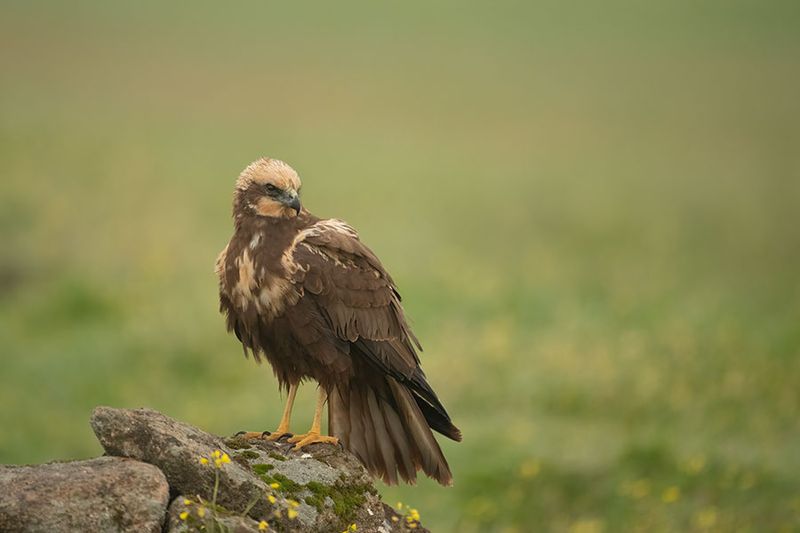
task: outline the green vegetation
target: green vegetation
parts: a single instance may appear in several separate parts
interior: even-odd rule
[[[257,458],[258,454],[256,452],[248,451],[253,446],[244,439],[239,437],[233,437],[231,438],[225,439],[225,443],[228,448],[235,450],[246,450],[239,455],[244,455],[245,453],[249,453],[244,457],[249,457],[249,454],[255,454]]]
[[[280,484],[280,490],[286,493],[288,497],[296,497],[299,492],[303,489],[303,486],[295,482],[289,478],[279,473],[272,474],[274,480]]]
[[[241,458],[246,460],[250,460],[257,459],[260,457],[258,453],[251,450],[245,450],[235,455],[236,458]]]
[[[304,490],[305,486],[297,483],[284,475],[279,473],[267,473],[274,468],[273,465],[265,465],[254,465],[251,469],[268,485],[273,485],[272,488],[282,493],[287,498],[298,499],[301,492]]]
[[[312,481],[305,485],[305,488],[312,492],[312,495],[305,498],[305,502],[310,505],[316,507],[318,511],[322,512],[326,498],[330,497],[334,505],[334,513],[346,524],[350,522],[355,518],[356,512],[365,502],[366,498],[365,494],[372,488],[367,485],[359,485],[349,486],[343,483],[338,483],[332,486],[328,486]]]
[[[254,472],[259,475],[264,475],[275,467],[271,464],[255,464],[251,466],[251,467]]]
[[[62,4],[12,0],[0,16],[0,171],[0,463],[24,463],[95,456],[101,452],[86,422],[94,405],[149,406],[219,434],[274,428],[284,406],[270,370],[245,359],[217,312],[214,258],[230,237],[230,195],[236,174],[259,154],[281,157],[297,168],[304,180],[303,203],[317,215],[342,217],[355,226],[393,274],[424,350],[424,370],[464,434],[464,443],[441,442],[456,478],[449,490],[423,479],[416,487],[379,487],[386,501],[411,503],[433,531],[710,531],[800,530],[800,223],[800,99],[800,11],[796,2],[688,1],[573,3],[556,2],[428,3],[321,3],[316,6],[255,2],[231,6],[203,1],[187,6],[149,1],[124,4],[87,0]],[[291,429],[303,432],[312,422],[314,386],[305,386],[298,395]]]

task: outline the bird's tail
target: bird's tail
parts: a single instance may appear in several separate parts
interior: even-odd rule
[[[381,478],[388,484],[397,484],[398,476],[410,484],[416,483],[416,472],[420,470],[443,485],[452,485],[452,475],[448,464],[429,426],[429,422],[411,391],[387,375],[379,381],[361,382],[353,380],[348,386],[334,387],[329,393],[329,434],[338,437],[345,448],[358,457],[370,473]],[[460,440],[460,432],[450,424]]]

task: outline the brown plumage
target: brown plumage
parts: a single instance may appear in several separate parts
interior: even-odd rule
[[[329,432],[361,460],[370,472],[394,484],[399,478],[414,483],[418,469],[445,485],[452,482],[452,474],[431,429],[459,442],[462,437],[421,371],[417,350],[422,348],[406,322],[396,286],[372,251],[362,243],[354,229],[338,219],[319,219],[301,207],[297,193],[301,183],[295,171],[281,161],[266,158],[255,161],[243,171],[236,182],[233,210],[235,232],[217,260],[221,311],[226,315],[228,328],[241,341],[245,354],[269,361],[281,386],[291,391],[286,413],[290,413],[295,385],[305,380],[316,380],[328,398]],[[288,417],[285,413],[281,431],[288,431]]]

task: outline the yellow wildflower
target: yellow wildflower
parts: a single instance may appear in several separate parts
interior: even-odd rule
[[[641,499],[647,497],[650,493],[651,488],[650,483],[647,479],[640,479],[635,481],[622,483],[621,491],[622,493],[634,499]]]
[[[752,488],[756,483],[756,476],[750,472],[746,472],[743,476],[740,482],[739,486],[741,490],[748,490]]]
[[[286,499],[287,503],[292,507],[295,508],[299,507],[300,504],[296,501],[291,499]]]
[[[521,478],[526,479],[531,479],[535,477],[540,473],[541,467],[540,462],[532,459],[526,459],[519,467],[519,474]]]
[[[677,486],[672,486],[665,489],[662,494],[661,498],[663,502],[668,504],[676,502],[680,497],[680,490]]]
[[[698,455],[693,457],[686,463],[685,468],[686,471],[692,474],[697,474],[701,472],[704,468],[706,464],[706,458],[702,455]]]
[[[271,504],[275,504],[276,502],[276,498],[274,495],[270,494],[268,496],[267,494],[267,499],[270,503]]]
[[[182,512],[181,512],[179,516],[180,520],[184,521],[188,519],[189,513],[186,511]]]
[[[262,520],[262,521],[259,522],[258,527],[259,530],[264,531],[268,529],[268,524],[267,522]]]
[[[415,522],[411,522],[413,523],[408,524],[409,529],[416,529],[418,526],[419,525]]]
[[[279,489],[280,487],[280,483],[274,482],[270,484],[270,487],[275,490]]]
[[[214,459],[215,465],[218,468],[222,468],[220,467],[224,464],[230,463],[230,458],[227,453],[221,453],[217,455],[216,454]],[[214,453],[217,454],[217,452]]]
[[[204,465],[208,465],[209,464],[209,460],[207,458],[203,457],[202,456],[199,460],[200,464]]]
[[[298,513],[296,510],[292,509],[288,509],[287,511],[287,515],[290,520],[293,520],[297,518],[298,514]]]
[[[206,511],[205,507],[200,507],[197,509],[197,513],[200,518],[202,518],[205,516],[206,512]]]
[[[398,522],[399,520],[400,519],[396,516],[392,516],[391,518],[393,522]]]
[[[189,499],[184,499],[183,501],[184,505],[188,505],[187,506],[192,504],[192,501]]]
[[[484,496],[480,496],[472,499],[468,504],[467,509],[467,513],[472,516],[478,518],[490,517],[496,514],[497,510],[496,506],[492,500]]]
[[[354,523],[350,525],[349,528],[350,531],[357,531],[357,524]]]
[[[212,453],[212,457],[215,459],[221,458],[220,457],[222,453],[220,450],[216,450]]]
[[[595,519],[581,519],[571,524],[569,528],[569,533],[601,533],[604,529],[602,521]]]
[[[419,521],[420,519],[420,515],[417,509],[410,509],[409,512],[409,517],[414,521]]]
[[[402,510],[404,506],[405,505],[401,502],[397,502],[396,507],[398,510]]]
[[[694,520],[695,525],[700,529],[708,529],[712,528],[716,525],[718,516],[715,508],[711,507],[700,511],[695,515]]]

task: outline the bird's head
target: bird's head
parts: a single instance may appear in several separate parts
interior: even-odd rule
[[[276,159],[260,158],[244,169],[237,179],[234,196],[234,215],[249,213],[264,217],[285,218],[297,216],[302,210],[299,195],[301,182],[297,172],[284,162]]]

